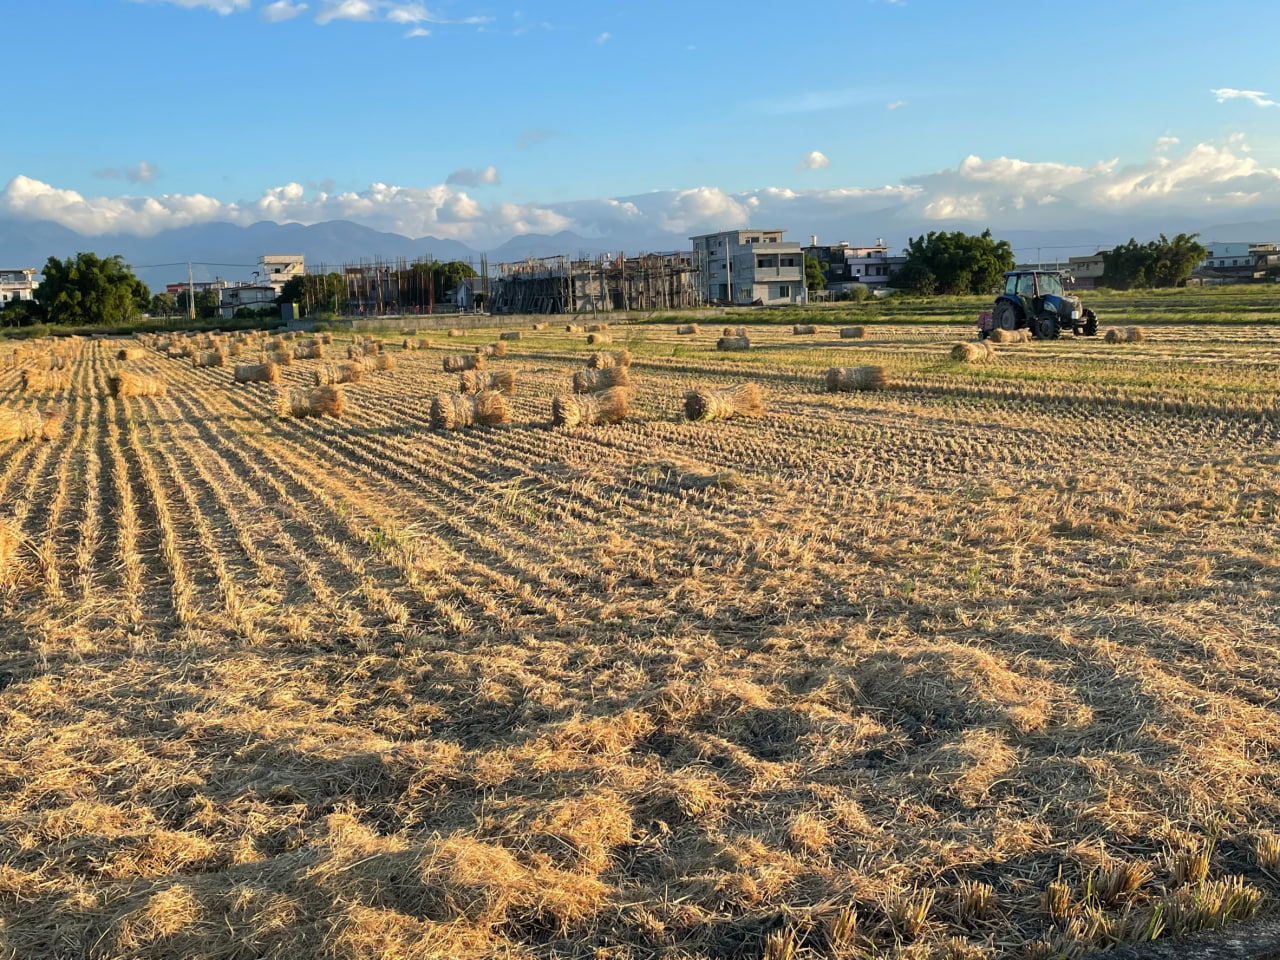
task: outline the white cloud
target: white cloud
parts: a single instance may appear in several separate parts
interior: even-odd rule
[[[428,29],[420,27],[416,27],[408,31],[404,36],[406,39],[427,37],[431,35],[431,31]]]
[[[814,150],[805,155],[797,165],[796,169],[820,170],[830,167],[830,160],[820,151]]]
[[[369,0],[340,0],[336,3],[329,3],[319,11],[316,17],[316,24],[324,25],[336,20],[368,21],[374,19],[377,9],[376,3]]]
[[[222,15],[226,15],[250,9],[252,0],[134,0],[134,2],[149,2],[170,3],[188,9],[206,9]]]
[[[893,111],[899,109],[910,104],[905,100],[895,100],[886,103],[886,110]]]
[[[495,166],[491,165],[481,169],[463,168],[457,169],[446,178],[446,184],[451,185],[471,186],[496,185],[500,183],[498,170]]]
[[[1175,136],[1160,136],[1155,142],[1155,153],[1160,154],[1167,153],[1170,148],[1180,144],[1180,139]]]
[[[701,187],[694,189],[675,191],[659,214],[659,223],[665,232],[684,233],[696,230],[706,231],[724,228],[734,228],[748,225],[750,218],[746,199],[737,200],[717,188]]]
[[[299,15],[309,8],[307,3],[293,3],[288,0],[276,0],[260,9],[259,14],[260,19],[269,23],[277,23],[289,20]]]
[[[1245,99],[1261,107],[1273,107],[1280,106],[1280,102],[1270,99],[1267,94],[1258,91],[1242,90],[1231,88],[1218,88],[1210,91],[1216,98],[1218,103],[1223,103],[1230,99]]]
[[[94,171],[93,176],[99,179],[106,179],[125,180],[132,183],[150,184],[159,174],[158,168],[144,160],[133,166],[122,168],[105,168]]]
[[[598,35],[596,39],[596,44],[603,44],[611,39],[611,34],[606,31]]]

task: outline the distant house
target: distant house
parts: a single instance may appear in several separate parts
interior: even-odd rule
[[[1085,290],[1096,289],[1102,285],[1105,265],[1102,251],[1091,255],[1068,257],[1067,273],[1074,279],[1075,288]]]
[[[237,310],[243,309],[260,310],[274,307],[279,294],[274,286],[262,283],[225,286],[220,291],[221,298],[219,309],[220,316],[224,319],[232,319]]]
[[[784,230],[733,230],[692,237],[694,263],[701,267],[701,292],[704,300],[724,303],[778,305],[808,302],[805,288],[804,257],[799,243],[782,241]]]
[[[836,294],[844,293],[857,284],[875,289],[888,287],[891,277],[906,261],[906,256],[892,256],[888,245],[880,238],[875,245],[858,247],[842,242],[828,246],[818,245],[814,236],[810,245],[804,248],[803,252],[806,257],[814,257],[823,264],[827,280],[826,289]]]
[[[1280,265],[1280,250],[1275,243],[1255,242],[1212,242],[1206,245],[1208,256],[1194,271],[1194,279],[1201,283],[1230,283],[1249,282],[1264,279],[1268,270]]]
[[[39,286],[39,281],[35,280],[38,271],[33,268],[0,268],[0,307],[10,302],[33,300],[35,291]]]
[[[284,285],[291,279],[305,275],[305,256],[300,255],[264,255],[259,258],[259,270],[258,283],[270,285],[275,290],[278,297]]]

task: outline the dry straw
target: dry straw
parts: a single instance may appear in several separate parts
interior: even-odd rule
[[[993,342],[1002,344],[1029,343],[1032,339],[1030,331],[1026,329],[1009,330],[1002,328],[996,328],[990,332],[988,339]]]
[[[475,347],[475,352],[481,356],[490,357],[503,357],[506,353],[506,346],[505,342],[499,341]]]
[[[396,362],[393,355],[385,353],[381,353],[375,356],[365,358],[362,362],[366,370],[380,371],[387,372],[395,370],[396,366]]]
[[[612,342],[612,337],[606,333],[588,333],[587,340],[588,345],[592,345],[607,344]]]
[[[481,354],[460,354],[458,355],[450,355],[443,357],[443,370],[447,373],[457,373],[468,370],[484,370],[485,360]]]
[[[500,333],[500,340],[507,341],[512,341],[521,340],[524,334],[520,331],[506,331]]]
[[[508,422],[509,416],[503,395],[493,390],[475,394],[440,394],[433,399],[431,407],[431,426],[436,429],[452,430],[476,425],[491,426]]]
[[[401,347],[407,351],[421,350],[429,348],[432,344],[427,340],[417,340],[405,339]]]
[[[747,337],[746,327],[742,326],[733,327],[727,326],[722,329],[722,336],[727,338],[742,337]]]
[[[275,383],[280,382],[281,374],[278,365],[270,363],[262,364],[241,364],[235,365],[233,373],[235,382],[242,383],[258,382]]]
[[[294,362],[294,355],[292,350],[282,349],[266,352],[262,358],[264,362],[273,362],[281,366],[292,366]]]
[[[322,345],[332,345],[334,341],[333,334],[327,332],[319,334],[319,340]]]
[[[552,411],[553,425],[570,428],[583,425],[616,423],[626,418],[629,412],[630,391],[622,386],[589,395],[560,395],[553,398]]]
[[[887,385],[887,375],[884,366],[866,365],[853,367],[834,367],[829,369],[825,376],[826,387],[829,392],[876,391],[885,389]]]
[[[335,364],[331,363],[321,365],[314,371],[315,385],[320,386],[344,383],[356,383],[362,379],[364,368],[361,363],[348,362]]]
[[[950,355],[953,360],[965,363],[984,363],[992,361],[996,355],[994,349],[988,341],[970,342],[966,341],[957,343],[951,348]]]
[[[532,329],[535,331],[540,331],[548,329],[550,323],[544,322],[539,322],[532,324]]]
[[[605,351],[593,353],[588,359],[588,367],[594,369],[603,369],[611,367],[630,367],[632,360],[630,352],[624,349],[616,351]]]
[[[227,365],[227,354],[220,350],[198,351],[192,358],[192,363],[193,367],[222,367]]]
[[[764,411],[760,388],[755,384],[750,383],[722,389],[701,388],[688,392],[684,399],[686,416],[693,421],[708,421],[728,419],[735,417],[753,417],[761,415]]]
[[[339,386],[325,385],[312,389],[300,388],[281,392],[278,397],[276,407],[278,416],[282,418],[300,418],[329,416],[337,418],[342,416],[345,406],[345,395]]]
[[[589,369],[575,373],[573,377],[573,391],[577,394],[585,394],[598,392],[617,387],[625,387],[630,386],[630,380],[628,368],[624,367],[608,367],[597,369]]]
[[[366,352],[361,346],[352,344],[348,346],[346,351],[348,360],[358,360],[363,358]]]
[[[112,395],[121,398],[149,396],[164,396],[167,392],[167,388],[164,382],[158,378],[123,371],[111,375],[109,379],[109,387]]]
[[[17,556],[21,541],[19,528],[15,522],[7,519],[0,519],[0,582],[4,579],[8,569]]]
[[[802,325],[798,324],[793,326],[793,335],[813,335],[817,333],[817,329],[816,325]]]
[[[460,391],[464,394],[473,394],[489,391],[494,391],[509,395],[514,395],[516,384],[515,371],[502,371],[490,373],[479,371],[464,371],[460,377]]]
[[[271,338],[265,340],[262,345],[262,349],[265,351],[271,351],[282,350],[285,346],[283,338]]]
[[[866,334],[864,326],[849,326],[840,328],[840,337],[843,339],[864,339]]]
[[[722,351],[742,351],[749,350],[750,346],[750,340],[746,335],[732,337],[726,336],[719,338],[717,342],[717,350]]]
[[[573,334],[585,333],[585,327],[581,325],[567,324],[565,328],[565,332]]]
[[[1106,343],[1131,343],[1140,342],[1145,339],[1145,335],[1143,331],[1140,327],[1126,327],[1124,328],[1112,328],[1108,330],[1104,338]]]
[[[464,330],[454,328],[449,330],[447,334],[450,337],[460,337],[464,335]]]
[[[694,323],[692,324],[681,324],[676,327],[676,334],[681,335],[686,335],[697,334],[699,330],[698,324]]]
[[[0,443],[12,441],[51,440],[61,436],[65,411],[59,406],[50,406],[41,411],[36,408],[17,410],[6,408],[0,408]]]
[[[69,371],[44,371],[37,369],[29,368],[22,371],[23,389],[27,392],[37,392],[53,390],[69,390],[71,385],[71,375]]]
[[[587,333],[597,333],[606,331],[609,326],[607,323],[595,323],[587,325],[585,329]]]
[[[144,359],[146,351],[141,347],[126,347],[118,351],[117,355],[117,359],[121,361],[130,361]]]
[[[293,352],[294,357],[299,360],[324,359],[324,347],[318,343],[310,346],[297,345]]]

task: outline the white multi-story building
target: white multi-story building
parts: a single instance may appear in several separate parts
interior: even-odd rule
[[[700,267],[703,299],[740,304],[780,305],[806,302],[804,259],[800,244],[782,241],[783,230],[733,230],[692,237],[694,264]]]
[[[227,286],[220,290],[220,314],[223,319],[232,319],[237,310],[242,309],[260,310],[275,306],[279,293],[274,286],[262,283]]]
[[[259,259],[258,283],[268,285],[275,289],[275,296],[279,296],[284,286],[290,279],[305,275],[305,259],[303,255],[263,255]]]
[[[34,294],[40,283],[36,280],[37,272],[34,268],[0,268],[0,306],[13,301],[30,301],[34,299]]]

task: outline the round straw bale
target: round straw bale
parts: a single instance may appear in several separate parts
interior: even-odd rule
[[[240,383],[260,382],[271,383],[276,383],[280,381],[281,377],[279,366],[273,363],[266,363],[262,364],[236,364],[233,373],[234,381]]]
[[[320,334],[319,335],[319,339],[322,345],[332,345],[334,341],[333,333],[325,332]]]
[[[460,391],[464,394],[473,394],[488,391],[495,391],[508,395],[515,395],[515,371],[508,371],[488,372],[479,371],[464,371],[460,376]]]
[[[61,436],[65,412],[61,406],[49,406],[42,411],[37,408],[18,410],[7,408],[0,408],[0,442],[40,440],[50,440]]]
[[[455,328],[449,330],[447,335],[450,337],[461,337],[464,335],[464,331],[460,329]]]
[[[991,342],[1003,344],[1018,343],[1025,343],[1031,341],[1030,331],[1026,329],[1009,330],[1002,328],[994,328],[990,333],[988,338]]]
[[[277,415],[282,418],[302,418],[328,416],[340,418],[345,410],[345,395],[340,387],[333,385],[324,385],[313,388],[301,388],[281,391],[277,399]]]
[[[539,322],[532,325],[532,329],[535,331],[540,331],[548,329],[550,323],[544,322]]]
[[[717,344],[717,350],[722,351],[736,351],[749,350],[750,346],[750,341],[747,336],[733,337],[726,336],[718,339]]]
[[[523,337],[523,332],[516,330],[518,331],[505,331],[500,333],[500,340],[507,341],[512,341],[521,340]]]
[[[142,359],[145,355],[145,349],[138,347],[127,347],[118,351],[117,355],[117,359],[121,361],[130,361]]]
[[[876,365],[866,365],[853,367],[833,367],[828,370],[825,377],[826,387],[829,392],[876,391],[884,389],[888,383],[885,367]]]
[[[487,357],[501,357],[506,355],[506,346],[505,342],[499,341],[475,347],[475,352],[480,355]]]
[[[71,375],[69,371],[43,371],[29,368],[22,371],[24,392],[32,392],[69,390],[71,386]]]
[[[612,342],[612,337],[606,333],[588,333],[587,340],[588,345],[594,345],[607,344]]]
[[[609,327],[609,323],[596,323],[592,324],[588,324],[585,329],[587,333],[599,333],[607,331]]]
[[[456,373],[468,370],[483,370],[485,366],[485,357],[479,354],[462,354],[460,355],[450,355],[443,357],[443,370],[447,373]]]
[[[365,358],[362,362],[365,369],[369,370],[387,372],[395,370],[396,366],[396,362],[394,356],[388,353],[381,353],[375,356]]]
[[[157,378],[123,371],[110,375],[108,383],[112,395],[121,398],[148,396],[164,396],[168,392],[165,383]]]
[[[753,383],[749,383],[721,389],[701,388],[688,392],[684,399],[686,416],[693,421],[707,421],[727,419],[740,416],[751,417],[762,415],[764,409],[759,386]]]
[[[593,353],[588,359],[588,368],[601,369],[611,367],[630,367],[633,358],[627,349],[615,351],[605,351]]]
[[[994,358],[995,354],[994,348],[986,341],[964,341],[955,344],[952,348],[950,353],[951,359],[966,363],[983,363],[988,362]]]
[[[294,355],[291,349],[281,349],[280,350],[268,351],[262,356],[262,362],[272,362],[282,366],[292,366],[294,363]]]
[[[579,371],[573,375],[573,393],[582,394],[591,393],[622,386],[630,386],[629,369],[625,367],[608,367]]]
[[[353,362],[335,364],[321,364],[314,373],[316,386],[345,383],[356,383],[362,379],[364,368],[363,363]]]
[[[813,335],[817,333],[817,326],[810,324],[806,325],[798,324],[793,326],[793,335]]]
[[[273,351],[282,350],[285,345],[283,339],[277,337],[264,340],[261,348],[265,351]]]
[[[583,425],[615,423],[626,418],[629,412],[630,391],[623,387],[615,387],[595,394],[585,395],[570,394],[557,396],[553,399],[552,410],[553,425],[570,428]]]
[[[866,334],[864,326],[849,326],[840,328],[840,337],[843,339],[864,339]]]
[[[679,335],[686,335],[697,334],[699,330],[698,324],[694,323],[695,324],[683,324],[677,325],[675,332]]]
[[[199,351],[192,358],[192,363],[193,367],[222,367],[226,365],[227,361],[227,354],[220,350],[210,350],[206,351]]]
[[[509,416],[503,395],[494,391],[486,391],[476,394],[440,394],[433,399],[431,407],[431,423],[433,428],[449,430],[476,425],[491,426],[508,422]]]
[[[324,359],[324,348],[319,343],[310,346],[302,345],[295,346],[293,353],[294,358],[299,360],[318,359]]]
[[[584,333],[585,329],[583,325],[567,324],[565,328],[565,332],[570,333]]]

